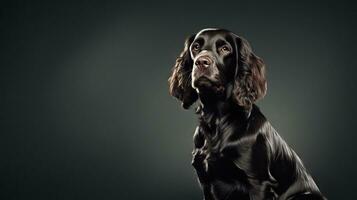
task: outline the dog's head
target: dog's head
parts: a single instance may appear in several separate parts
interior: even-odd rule
[[[267,89],[267,85],[265,77],[265,67],[263,61],[253,53],[249,44],[244,38],[240,37],[229,31],[222,29],[203,29],[186,40],[184,49],[174,65],[171,77],[169,78],[170,94],[182,101],[182,105],[186,110],[191,105],[202,95],[207,95],[219,97],[230,98],[236,103],[243,107],[250,108],[253,103],[264,96]]]

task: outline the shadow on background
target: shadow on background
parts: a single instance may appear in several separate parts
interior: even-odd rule
[[[192,111],[182,111],[178,102],[168,95],[167,80],[171,67],[182,48],[184,39],[189,35],[205,27],[220,27],[228,29],[248,39],[257,55],[263,58],[267,66],[268,76],[268,94],[259,104],[262,110],[281,135],[296,150],[315,179],[323,193],[330,199],[355,199],[356,161],[356,89],[355,75],[357,71],[356,60],[356,5],[344,2],[334,3],[258,4],[235,1],[222,3],[200,2],[191,3],[179,1],[175,2],[146,4],[132,1],[128,3],[95,1],[75,3],[15,2],[0,3],[0,78],[0,132],[1,174],[0,199],[161,199],[165,200],[202,199],[200,190],[190,164],[193,133],[197,118]]]

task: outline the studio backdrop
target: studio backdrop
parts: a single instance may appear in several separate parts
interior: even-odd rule
[[[194,200],[203,198],[191,164],[192,136],[197,120],[193,109],[184,112],[177,100],[169,95],[167,81],[176,58],[179,54],[187,37],[203,28],[212,27],[228,29],[248,40],[256,53],[266,63],[268,86],[267,95],[257,103],[262,111],[284,139],[299,155],[326,197],[330,199],[356,199],[356,110],[356,80],[357,68],[356,56],[357,14],[356,5],[346,1],[316,3],[306,2],[283,3],[236,1],[182,1],[162,2],[82,1],[62,2],[9,1],[0,3],[0,145],[0,199],[24,199],[29,200],[70,199],[123,199]]]

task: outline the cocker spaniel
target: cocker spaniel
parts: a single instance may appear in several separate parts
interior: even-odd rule
[[[185,43],[184,49],[176,61],[169,79],[169,93],[181,101],[183,108],[188,109],[196,100],[200,101],[196,112],[199,116],[199,124],[193,136],[194,146],[192,164],[196,171],[203,193],[205,200],[225,200],[242,199],[259,200],[264,199],[293,200],[310,200],[325,199],[310,175],[306,170],[301,160],[279,135],[254,103],[266,95],[267,85],[265,74],[265,66],[263,60],[254,54],[247,40],[227,30],[225,29],[204,29],[188,38]]]

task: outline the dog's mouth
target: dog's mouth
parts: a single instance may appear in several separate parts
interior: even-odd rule
[[[192,86],[200,92],[211,92],[219,94],[221,94],[225,91],[225,87],[220,82],[220,81],[215,80],[211,80],[211,79],[205,76],[201,76],[196,79],[193,80],[193,84]]]
[[[199,77],[194,79],[193,83],[193,87],[197,88],[197,89],[205,87],[210,87],[215,84],[213,83],[216,81],[214,81],[209,78],[205,76],[201,76]]]

